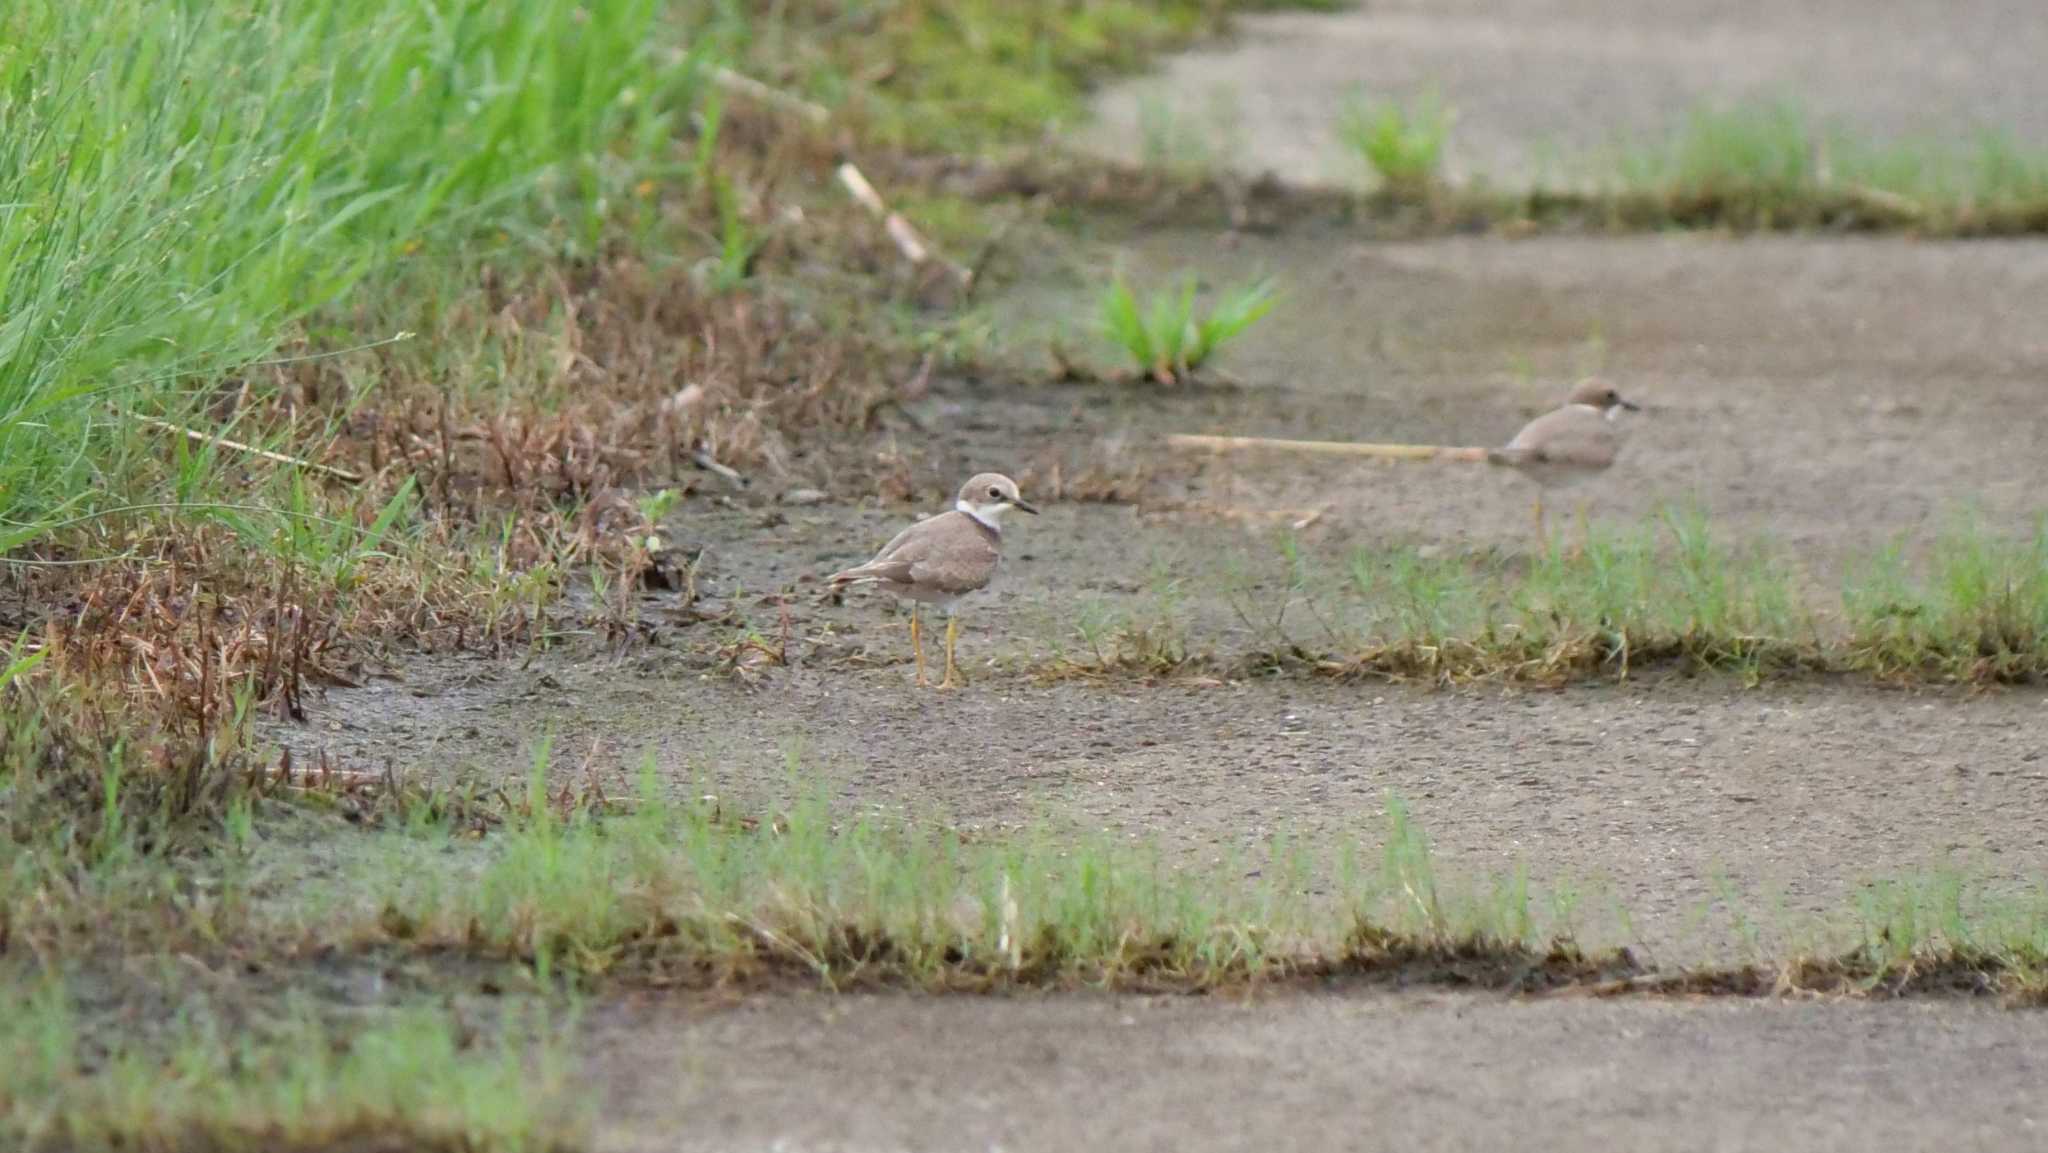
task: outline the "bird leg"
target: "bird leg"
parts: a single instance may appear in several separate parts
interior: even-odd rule
[[[948,612],[945,642],[945,663],[943,676],[938,688],[949,689],[958,687],[959,682],[956,678],[955,649],[957,637],[957,618]]]
[[[916,670],[916,678],[915,683],[917,687],[925,687],[929,684],[926,673],[922,642],[921,623],[917,601],[911,601],[910,631]]]
[[[1533,519],[1537,537],[1539,555],[1548,550],[1548,540],[1542,496],[1540,488],[1534,498],[1533,507]]]

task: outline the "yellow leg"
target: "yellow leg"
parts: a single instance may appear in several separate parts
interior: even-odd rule
[[[917,602],[913,601],[911,605],[910,629],[916,670],[915,684],[920,688],[928,685],[922,644],[921,623]]]
[[[1542,495],[1539,490],[1534,500],[1533,509],[1533,519],[1537,537],[1538,549],[1539,554],[1548,551],[1548,539]]]
[[[945,639],[945,663],[943,677],[938,687],[942,689],[949,689],[957,687],[959,683],[956,677],[955,648],[957,637],[957,619],[949,613],[947,619],[947,627]]]

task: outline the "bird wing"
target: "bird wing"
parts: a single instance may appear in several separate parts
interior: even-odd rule
[[[836,585],[870,580],[891,583],[914,583],[946,592],[968,592],[986,583],[988,571],[998,554],[992,532],[956,509],[908,526],[883,547],[870,562],[833,575],[829,580]]]
[[[919,530],[929,522],[920,521],[905,528],[894,537],[867,563],[835,573],[829,580],[836,584],[870,580],[903,583],[913,579],[913,567],[928,551],[929,541],[919,535]]]
[[[946,514],[946,523],[933,525],[933,531],[919,543],[925,546],[911,565],[911,578],[920,585],[949,594],[962,594],[984,587],[993,575],[999,560],[998,535],[973,518],[957,511]]]
[[[1618,452],[1619,439],[1611,423],[1597,410],[1581,406],[1571,406],[1547,413],[1530,422],[1504,447],[1491,454],[1499,463],[1518,464],[1537,462],[1563,464],[1586,468],[1605,468],[1612,464]]]

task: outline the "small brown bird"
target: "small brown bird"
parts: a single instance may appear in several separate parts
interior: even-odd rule
[[[985,587],[995,575],[1000,560],[1001,516],[1011,508],[1035,516],[1039,510],[1022,500],[1015,482],[999,473],[981,473],[963,484],[952,510],[915,523],[895,536],[867,563],[835,573],[827,580],[836,589],[859,584],[874,584],[893,595],[911,600],[911,638],[915,655],[917,686],[927,685],[918,605],[935,605],[946,613],[945,670],[939,688],[955,688],[956,605],[964,597]]]
[[[1533,511],[1539,540],[1545,539],[1542,491],[1569,487],[1606,471],[1616,460],[1623,440],[1617,419],[1622,411],[1636,411],[1639,406],[1622,398],[1612,385],[1595,377],[1582,380],[1570,393],[1564,405],[1527,423],[1506,446],[1487,451],[1489,462],[1514,468],[1534,479],[1539,487]]]

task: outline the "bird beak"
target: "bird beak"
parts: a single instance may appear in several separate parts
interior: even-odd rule
[[[1618,407],[1631,412],[1640,411],[1640,406],[1633,402],[1617,397],[1616,400]]]
[[[1010,502],[1012,506],[1022,512],[1032,515],[1038,515],[1039,510],[1019,497],[1013,498]]]

